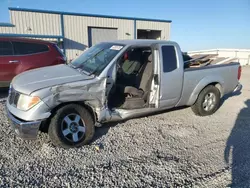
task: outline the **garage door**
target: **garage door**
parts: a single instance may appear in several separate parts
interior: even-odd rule
[[[118,38],[117,33],[117,29],[109,28],[90,28],[88,29],[89,35],[89,46],[95,45],[96,44],[100,42],[111,40],[117,40]]]

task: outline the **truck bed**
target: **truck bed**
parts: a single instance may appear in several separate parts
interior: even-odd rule
[[[184,71],[184,78],[182,95],[181,99],[178,104],[178,106],[185,105],[192,105],[194,96],[198,96],[199,92],[203,89],[207,82],[208,83],[220,83],[220,85],[216,85],[219,87],[222,96],[234,90],[238,83],[238,68],[241,64],[237,63],[232,62],[234,63],[224,64],[212,64],[207,66],[199,67],[186,68]]]
[[[228,64],[238,60],[234,57],[217,57],[217,54],[203,54],[201,55],[194,55],[190,57],[189,58],[188,60],[184,62],[184,67],[187,68],[199,67],[208,66],[216,64]]]

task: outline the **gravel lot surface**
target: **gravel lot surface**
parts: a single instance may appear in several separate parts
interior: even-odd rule
[[[148,117],[135,119],[113,125],[98,128],[96,138],[90,145],[77,149],[66,150],[53,147],[46,133],[40,133],[38,139],[34,141],[24,141],[16,137],[11,130],[4,112],[4,102],[7,92],[2,90],[0,96],[0,147],[0,186],[5,187],[19,186],[32,187],[130,187],[215,187],[226,187],[233,183],[238,187],[250,187],[250,119],[249,115],[250,95],[250,67],[244,67],[241,81],[244,87],[241,94],[227,97],[218,111],[210,117],[196,117],[189,108],[171,111]],[[98,152],[95,148],[98,144],[103,145]]]

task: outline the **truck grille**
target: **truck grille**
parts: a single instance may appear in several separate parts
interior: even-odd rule
[[[20,95],[18,92],[16,92],[12,87],[9,95],[9,104],[15,106],[16,106]]]

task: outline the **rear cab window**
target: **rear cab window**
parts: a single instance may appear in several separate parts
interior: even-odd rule
[[[13,55],[13,47],[11,43],[12,42],[6,41],[0,41],[0,56],[6,56]]]
[[[162,52],[163,66],[163,72],[170,72],[176,69],[177,67],[177,62],[176,51],[174,46],[162,46],[161,48]]]
[[[14,50],[14,54],[17,55],[25,55],[32,54],[41,53],[49,51],[49,50],[48,46],[44,44],[40,44],[34,43],[24,42],[12,41],[13,46]]]

